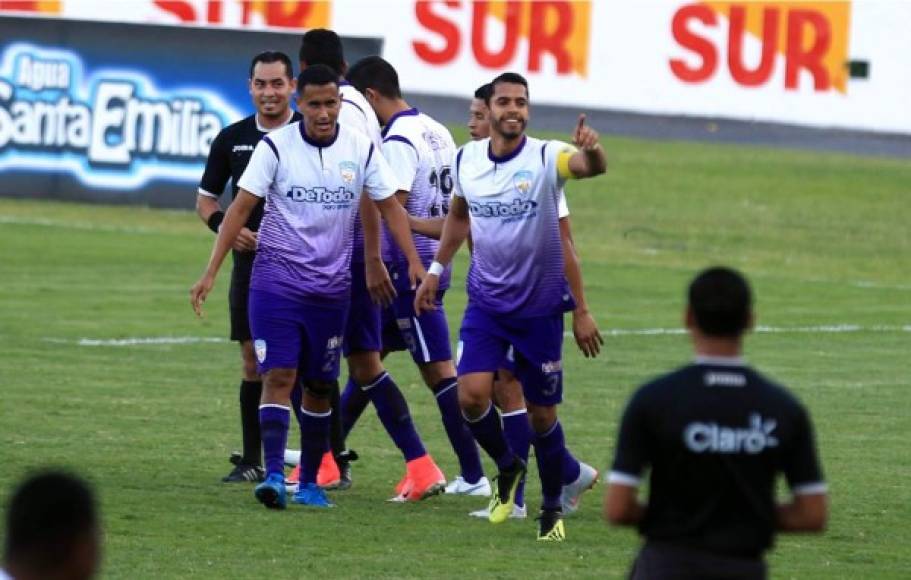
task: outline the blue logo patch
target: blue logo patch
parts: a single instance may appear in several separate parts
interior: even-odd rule
[[[344,161],[339,164],[339,172],[344,183],[349,184],[353,183],[357,176],[358,170],[358,165],[350,161]]]
[[[517,191],[523,196],[527,196],[532,186],[534,176],[531,171],[523,170],[515,173],[513,177],[513,184]]]

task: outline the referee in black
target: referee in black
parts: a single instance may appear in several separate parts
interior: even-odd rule
[[[824,530],[827,517],[827,493],[816,450],[809,413],[792,394],[751,368],[740,358],[743,336],[753,323],[751,290],[743,276],[729,268],[717,267],[700,272],[689,288],[685,322],[694,344],[696,361],[637,389],[623,414],[614,461],[609,476],[604,515],[614,525],[637,525],[645,540],[629,577],[633,579],[760,579],[768,577],[763,554],[772,546],[774,532],[816,532]],[[775,504],[775,484],[778,474],[783,472],[793,497],[789,503]],[[637,489],[647,468],[650,472],[648,504],[643,506],[637,499]]]
[[[249,91],[257,112],[223,129],[214,139],[198,189],[196,205],[197,214],[215,234],[225,216],[218,201],[230,178],[232,185],[232,192],[235,197],[238,189],[237,183],[246,168],[256,144],[269,132],[301,119],[301,115],[290,108],[291,99],[296,87],[290,58],[282,52],[266,51],[252,58],[249,75]],[[256,235],[264,212],[264,201],[260,201],[233,245],[233,267],[229,292],[231,340],[240,342],[243,365],[243,376],[240,388],[240,410],[243,444],[242,457],[231,456],[235,467],[222,480],[227,483],[263,480],[262,455],[258,410],[262,391],[262,381],[258,373],[247,312],[248,293],[256,246]]]

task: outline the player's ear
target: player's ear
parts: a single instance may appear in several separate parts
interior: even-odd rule
[[[697,327],[694,313],[691,306],[687,305],[684,312],[683,321],[685,328],[691,331],[697,330]]]
[[[297,84],[297,79],[295,78],[291,78],[290,81],[289,85],[292,92],[292,93],[296,94]]]
[[[745,333],[753,330],[755,326],[755,313],[751,308],[748,314],[745,329]]]

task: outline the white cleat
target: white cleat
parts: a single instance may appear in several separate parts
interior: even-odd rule
[[[467,483],[462,476],[458,476],[457,478],[447,484],[444,491],[447,494],[490,497],[492,492],[489,480],[484,476],[475,483]]]
[[[509,519],[527,519],[527,507],[523,506],[515,505]],[[478,518],[489,519],[490,512],[488,507],[475,511],[469,513],[470,516]]]
[[[591,466],[585,463],[580,461],[580,475],[573,483],[563,486],[561,498],[562,509],[564,515],[573,514],[578,508],[582,495],[596,484],[598,480],[599,472]]]

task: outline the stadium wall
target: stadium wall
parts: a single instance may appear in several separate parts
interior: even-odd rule
[[[109,203],[134,203],[162,207],[192,207],[211,142],[222,128],[253,112],[247,88],[248,68],[253,54],[269,49],[285,51],[296,64],[301,34],[275,31],[249,31],[0,16],[0,195],[33,198],[41,197]],[[343,38],[347,53],[359,57],[380,52],[381,40],[365,38]]]
[[[806,0],[694,1],[678,0],[483,1],[355,0],[261,2],[250,0],[200,0],[112,2],[108,0],[0,1],[0,10],[15,8],[59,17],[237,28],[293,28],[332,27],[342,35],[382,37],[385,55],[400,71],[404,90],[428,94],[465,97],[476,87],[506,68],[527,74],[537,103],[655,114],[721,118],[911,135],[911,70],[906,60],[911,51],[911,2],[888,0]]]

